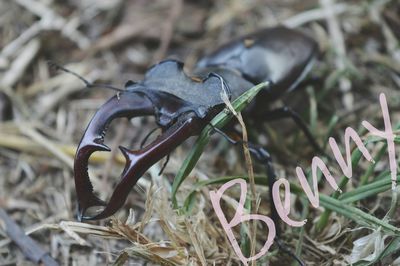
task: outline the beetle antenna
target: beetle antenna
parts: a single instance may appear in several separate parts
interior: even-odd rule
[[[151,135],[157,130],[160,128],[158,127],[153,128],[146,136],[145,136],[140,145],[141,150],[142,149]]]
[[[54,62],[50,61],[48,61],[48,65],[51,67],[53,67],[57,70],[61,70],[62,71],[70,74],[76,77],[82,81],[86,86],[88,88],[104,88],[119,92],[123,92],[124,90],[113,86],[108,84],[102,84],[92,83],[87,80],[75,72],[72,71]]]
[[[148,139],[159,127],[155,127],[157,128],[152,129],[145,137],[142,141],[140,145],[141,150],[142,149],[146,143]],[[170,154],[169,153],[166,157],[166,159],[161,168],[158,174],[160,176],[162,174],[166,167],[168,163],[170,158]]]

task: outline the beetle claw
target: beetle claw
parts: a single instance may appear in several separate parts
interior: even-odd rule
[[[107,203],[98,198],[93,192],[93,188],[88,173],[88,162],[91,155],[97,151],[110,151],[110,148],[103,143],[106,129],[110,122],[117,117],[126,117],[131,118],[136,116],[155,115],[155,108],[159,108],[159,106],[154,106],[152,101],[143,94],[131,91],[125,91],[119,97],[114,96],[99,109],[89,124],[77,150],[74,167],[74,174],[79,208],[78,215],[78,220],[91,220],[107,218],[112,215],[121,208],[133,186],[137,183],[138,179],[155,163],[168,154],[190,136],[198,134],[205,124],[201,119],[197,118],[195,114],[182,116],[181,119],[172,123],[164,133],[154,141],[145,147],[139,150],[130,150],[121,146],[119,148],[127,161],[119,182]],[[86,215],[89,209],[95,215]],[[180,105],[176,104],[173,106],[180,109]],[[183,101],[179,104],[186,104]]]
[[[74,175],[78,201],[78,220],[88,220],[98,216],[88,216],[85,214],[89,208],[98,207],[106,207],[107,203],[98,198],[93,192],[93,188],[88,173],[88,162],[90,157],[94,152],[101,151],[111,151],[111,149],[103,143],[106,129],[109,124],[114,118],[121,117],[130,117],[146,115],[150,115],[154,113],[154,108],[150,100],[141,94],[129,92],[124,92],[119,97],[114,96],[99,109],[89,124],[77,150],[74,166]]]
[[[86,146],[89,147],[90,147],[94,149],[94,151],[105,151],[110,152],[111,150],[111,148],[110,148],[104,144],[102,143],[93,143],[93,144]]]
[[[79,205],[78,216],[78,221],[82,222],[84,220],[88,220],[92,217],[89,216],[86,216],[86,212],[87,212],[89,208],[98,207],[103,207],[103,210],[106,205],[107,205],[106,202],[103,201],[93,194],[90,194],[90,196],[88,202],[89,203],[87,207],[86,205],[84,208]],[[100,208],[97,208],[97,212],[99,209]]]
[[[139,152],[130,150],[122,146],[119,146],[119,148],[124,157],[125,157],[126,163],[121,179],[123,180],[130,170],[132,168],[136,165],[139,160],[140,156],[139,157]]]
[[[126,161],[134,161],[134,158],[138,155],[135,155],[134,151],[132,151],[122,146],[119,146],[119,148],[124,157],[125,157]]]

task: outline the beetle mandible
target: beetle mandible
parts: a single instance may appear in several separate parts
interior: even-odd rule
[[[320,150],[318,145],[299,116],[287,107],[271,110],[263,108],[283,94],[293,90],[309,71],[318,52],[318,46],[313,39],[298,31],[279,26],[274,28],[267,28],[240,38],[225,45],[199,60],[191,77],[187,76],[183,71],[183,64],[173,60],[167,60],[153,66],[147,71],[143,80],[139,82],[127,82],[125,90],[108,100],[96,113],[89,124],[83,136],[76,153],[74,167],[74,176],[79,208],[78,219],[83,220],[103,219],[112,215],[122,207],[129,193],[138,180],[151,166],[170,153],[189,137],[198,135],[214,116],[226,106],[220,97],[221,85],[226,88],[232,101],[260,82],[270,81],[273,85],[261,91],[246,112],[249,118],[256,112],[263,115],[267,120],[288,117],[292,118],[315,148]],[[118,117],[132,117],[155,115],[157,124],[162,130],[162,135],[141,150],[130,150],[120,146],[121,151],[127,160],[121,178],[107,204],[95,195],[87,172],[89,156],[96,151],[111,151],[104,143],[106,128],[112,120]],[[260,147],[250,144],[250,150],[255,157],[266,165],[270,188],[275,180],[275,175],[268,152]],[[92,216],[86,215],[86,211],[93,207],[103,207],[98,213]],[[272,206],[272,218],[276,224],[278,217],[276,211]]]

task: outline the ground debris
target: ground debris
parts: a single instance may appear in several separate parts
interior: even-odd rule
[[[114,92],[96,88],[88,88],[75,77],[48,67],[47,61],[53,61],[81,75],[91,82],[107,83],[122,89],[127,80],[141,80],[146,69],[156,61],[171,57],[183,60],[189,71],[201,55],[234,38],[261,28],[281,24],[307,32],[320,43],[320,56],[303,87],[283,99],[304,117],[319,140],[324,142],[330,136],[341,134],[347,126],[357,127],[363,119],[381,121],[378,96],[382,91],[386,94],[393,124],[400,122],[400,2],[395,0],[351,1],[327,0],[285,1],[275,0],[269,1],[253,0],[199,1],[165,0],[147,1],[75,0],[61,1],[18,0],[0,2],[0,217],[4,209],[42,248],[32,260],[38,263],[45,251],[63,265],[94,265],[134,263],[143,265],[240,265],[212,208],[208,193],[213,187],[198,188],[191,216],[185,215],[171,207],[171,181],[193,143],[187,143],[176,150],[163,174],[158,176],[162,162],[149,170],[131,193],[126,205],[111,221],[80,223],[76,221],[76,201],[73,177],[73,160],[76,148],[88,122],[95,112]],[[355,230],[356,224],[332,214],[327,228],[319,234],[312,229],[322,210],[309,209],[308,222],[301,232],[288,227],[284,229],[284,240],[293,250],[297,247],[307,265],[344,264],[371,257],[368,252],[378,253],[384,247],[377,244],[368,248],[356,246],[366,241],[393,239],[377,231]],[[310,162],[312,154],[290,123],[279,122],[264,127],[269,139],[259,141],[268,143],[280,177],[292,177],[296,166]],[[182,204],[197,183],[211,178],[247,173],[239,155],[227,153],[225,144],[218,139],[211,139],[212,147],[207,149],[197,167],[181,187],[177,196]],[[97,153],[92,156],[89,169],[95,189],[101,197],[108,197],[125,164],[122,154]],[[109,143],[116,139],[124,146],[139,143],[154,126],[154,118],[143,118],[127,122],[117,121],[110,126]],[[17,249],[2,228],[0,232],[0,265],[27,264],[26,254]],[[366,198],[358,203],[360,208],[382,218],[390,203],[390,196],[382,192],[374,198]],[[238,193],[233,188],[222,200],[227,216],[233,216]],[[259,212],[268,216],[270,202],[263,196],[267,193],[265,187],[256,185],[254,189],[261,197]],[[259,262],[279,265],[288,259],[273,249],[271,254]],[[367,179],[381,174],[389,165],[383,158]],[[292,205],[297,216],[307,213],[299,196]],[[261,226],[257,231],[257,252],[265,240]],[[356,169],[358,177],[367,172],[368,164],[361,163]],[[398,226],[399,214],[393,216],[391,222]],[[254,126],[246,124],[250,138]],[[392,262],[396,258],[388,256],[383,264]],[[356,187],[360,181],[355,178],[350,186]],[[255,163],[255,175],[262,171]],[[241,233],[238,227],[235,232],[239,240]],[[380,152],[377,148],[371,152],[374,156]],[[300,237],[303,244],[298,246]]]

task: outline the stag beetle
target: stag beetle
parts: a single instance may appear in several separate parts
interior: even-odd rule
[[[125,89],[107,101],[95,114],[88,126],[77,149],[74,166],[74,175],[79,207],[78,219],[83,220],[103,219],[112,215],[122,207],[129,193],[140,177],[155,163],[170,153],[189,137],[198,135],[214,116],[226,106],[220,96],[221,89],[226,89],[232,101],[259,82],[270,81],[273,85],[260,92],[246,112],[249,120],[253,115],[260,115],[259,109],[264,109],[261,114],[268,120],[291,117],[304,132],[311,144],[317,149],[320,149],[305,125],[296,113],[285,107],[271,111],[265,107],[285,93],[294,89],[310,69],[317,54],[318,48],[314,40],[300,32],[280,26],[261,30],[238,39],[227,44],[199,61],[190,77],[183,72],[183,64],[173,60],[166,60],[155,65],[147,71],[143,80],[135,83],[130,81],[126,83]],[[154,115],[163,133],[155,140],[141,150],[130,150],[123,147],[119,148],[127,160],[121,179],[107,203],[99,199],[94,193],[87,171],[89,158],[95,151],[111,151],[104,143],[104,138],[107,127],[114,118],[121,117],[131,117]],[[266,150],[255,145],[250,145],[250,150],[257,159],[265,163],[270,185],[274,182],[275,176],[271,163],[271,158]],[[101,207],[100,211],[92,216],[86,215],[86,211],[93,207]],[[271,215],[275,223],[279,219],[274,208]]]

